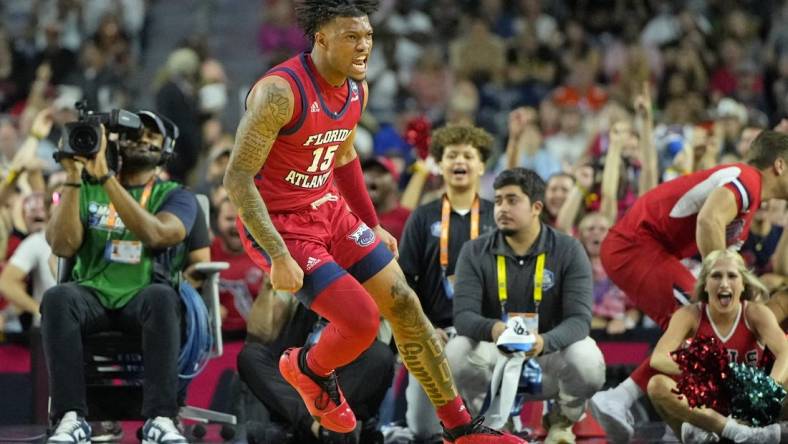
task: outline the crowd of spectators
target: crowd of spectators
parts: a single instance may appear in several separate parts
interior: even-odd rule
[[[651,325],[605,276],[598,249],[608,230],[639,196],[665,180],[741,158],[762,128],[788,129],[788,2],[777,0],[609,0],[588,2],[572,0],[384,0],[373,18],[376,45],[368,64],[369,102],[356,139],[373,200],[384,224],[399,236],[412,209],[440,196],[444,186],[436,162],[418,141],[424,128],[469,122],[485,129],[495,137],[478,193],[489,200],[493,196],[492,179],[505,168],[520,166],[535,170],[546,182],[544,222],[580,240],[591,262],[594,281],[593,328],[611,335]],[[227,337],[243,337],[255,297],[265,290],[265,277],[244,254],[233,222],[237,213],[220,184],[233,142],[232,129],[222,123],[223,112],[246,91],[228,91],[228,85],[252,84],[255,78],[239,79],[224,69],[218,49],[205,37],[195,36],[176,43],[157,76],[138,85],[131,81],[147,55],[152,2],[144,0],[10,0],[0,3],[0,256],[4,269],[0,275],[0,331],[23,331],[37,324],[40,294],[54,283],[54,265],[39,248],[50,205],[57,203],[62,174],[52,158],[63,124],[76,118],[75,101],[86,100],[88,109],[105,112],[115,108],[136,109],[143,95],[181,128],[175,156],[165,173],[209,196],[212,206],[213,258],[232,263],[220,281]],[[771,290],[786,285],[788,264],[775,253],[788,246],[783,230],[788,218],[785,201],[770,201],[759,210],[741,255]],[[296,23],[291,0],[260,0],[260,32],[249,37],[258,43],[259,75],[308,45]]]

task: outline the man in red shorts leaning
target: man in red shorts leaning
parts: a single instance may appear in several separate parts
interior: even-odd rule
[[[395,260],[396,240],[381,228],[366,189],[363,174],[353,144],[355,129],[367,100],[366,70],[372,44],[372,29],[367,16],[376,10],[377,0],[301,0],[296,7],[297,18],[313,44],[311,52],[302,53],[269,70],[253,87],[246,100],[247,110],[240,123],[224,181],[230,197],[239,209],[239,230],[246,250],[256,263],[269,272],[274,289],[294,292],[303,304],[330,321],[314,347],[287,349],[280,361],[280,370],[286,380],[298,390],[312,416],[325,428],[344,434],[355,429],[356,419],[337,384],[334,370],[354,360],[371,344],[377,333],[380,313],[391,322],[399,352],[410,372],[417,378],[435,407],[444,427],[445,443],[520,443],[524,440],[485,428],[479,420],[472,421],[454,385],[440,341]]]
[[[637,307],[665,329],[673,312],[682,305],[688,304],[695,281],[694,276],[679,262],[698,253],[705,255],[711,251],[740,246],[747,237],[753,216],[763,200],[788,198],[788,135],[766,129],[754,140],[744,163],[727,164],[681,177],[662,184],[639,198],[623,218],[611,228],[601,247],[601,259],[610,279],[632,299]],[[652,372],[647,360],[643,362],[625,381],[615,388],[597,393],[591,400],[592,411],[614,442],[627,442],[633,434],[633,422],[629,409],[645,391]]]

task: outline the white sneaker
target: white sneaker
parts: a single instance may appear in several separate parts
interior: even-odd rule
[[[92,431],[90,426],[83,417],[78,417],[76,412],[70,410],[61,418],[56,429],[46,442],[48,444],[90,444]]]
[[[681,428],[681,442],[685,444],[703,444],[719,442],[720,438],[714,433],[701,428],[687,422],[683,422]]]
[[[607,390],[598,392],[590,399],[589,406],[592,413],[595,418],[605,430],[610,441],[617,444],[628,443],[634,434],[634,419],[629,409],[624,406],[620,399],[617,400],[612,388]]]
[[[142,444],[188,444],[188,441],[170,418],[164,417],[155,417],[157,418],[147,420],[143,426],[142,435],[143,435]]]

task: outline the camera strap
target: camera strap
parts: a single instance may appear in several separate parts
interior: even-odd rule
[[[152,179],[147,182],[140,198],[139,203],[143,208],[146,208],[147,203],[150,198],[152,191],[153,186],[155,179],[155,175]],[[108,232],[111,233],[115,226],[117,219],[117,212],[112,202],[111,201],[108,209],[107,226]]]

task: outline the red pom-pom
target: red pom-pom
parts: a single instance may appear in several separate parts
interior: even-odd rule
[[[690,407],[706,407],[711,408],[724,415],[728,414],[730,397],[726,390],[724,382],[730,377],[729,358],[727,353],[717,339],[713,337],[698,337],[689,342],[688,346],[678,349],[670,354],[679,366],[682,372],[677,381],[677,386],[673,393],[682,395],[686,398]]]
[[[412,119],[407,123],[404,135],[405,141],[414,148],[418,156],[422,159],[426,159],[429,154],[431,124],[425,117],[421,116]]]

